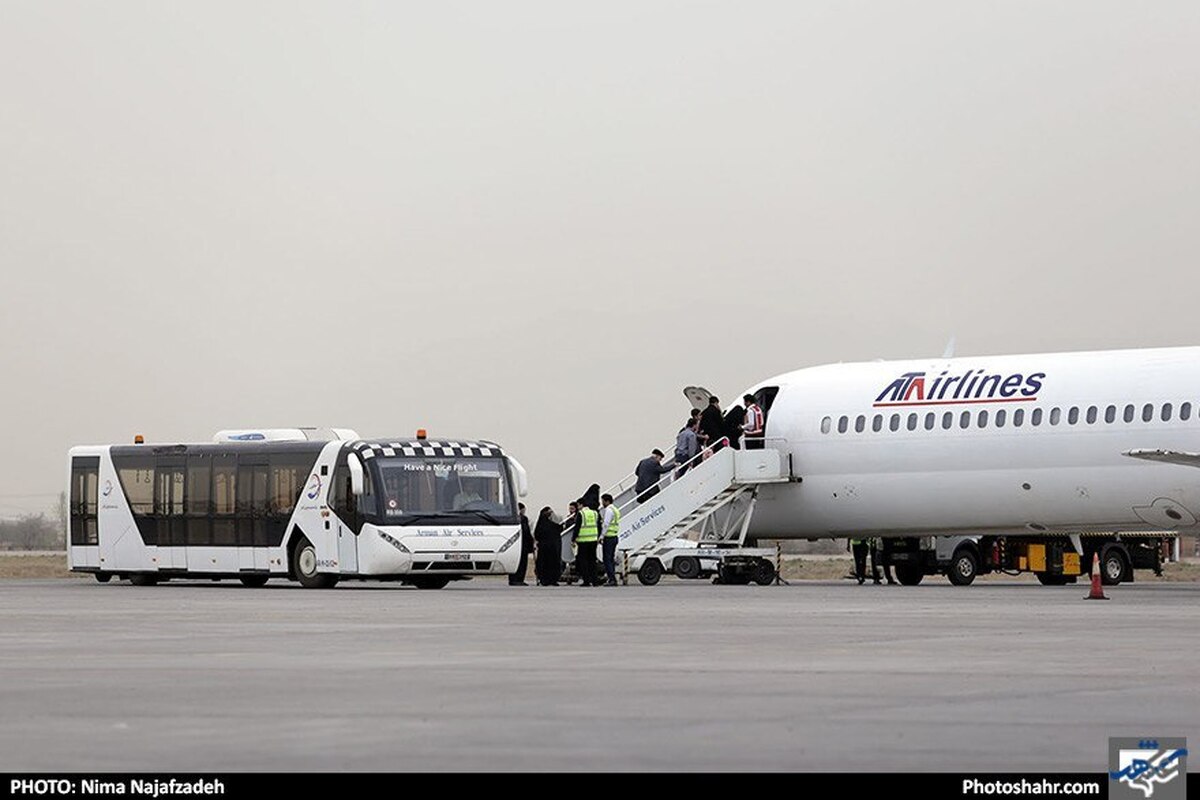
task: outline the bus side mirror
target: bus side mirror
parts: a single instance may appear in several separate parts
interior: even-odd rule
[[[528,493],[528,479],[526,471],[523,467],[516,459],[511,456],[507,456],[515,478],[518,497],[526,497]]]
[[[364,486],[365,482],[363,465],[355,453],[350,453],[347,457],[347,464],[349,472],[352,494],[357,497],[364,495]]]

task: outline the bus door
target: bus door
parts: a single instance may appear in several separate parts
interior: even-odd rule
[[[268,466],[265,459],[262,464],[249,464],[240,459],[236,484],[237,500],[237,541],[239,570],[264,570],[268,568],[267,541],[268,481]]]
[[[186,522],[184,501],[185,461],[181,458],[159,458],[155,468],[154,512],[157,547],[157,564],[160,569],[187,569],[186,546]]]
[[[330,490],[331,503],[334,513],[334,523],[336,527],[339,567],[339,571],[345,573],[358,573],[358,555],[357,550],[358,536],[362,525],[358,507],[359,499],[352,494],[349,470],[344,464],[337,467]]]
[[[100,457],[73,457],[69,503],[70,507],[69,531],[70,563],[72,567],[100,567],[99,554],[98,506]]]

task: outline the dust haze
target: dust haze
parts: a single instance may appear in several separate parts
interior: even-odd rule
[[[608,485],[649,448],[671,441],[687,410],[680,388],[698,382],[729,400],[760,377],[828,361],[937,355],[953,333],[963,354],[1200,343],[1194,314],[1200,281],[1200,6],[1193,2],[825,3],[608,2],[604,3],[100,3],[8,1],[0,5],[0,363],[5,453],[0,465],[0,517],[51,508],[64,484],[66,447],[82,443],[204,440],[225,426],[341,425],[372,435],[430,434],[495,438],[525,463],[533,480],[529,506],[561,505],[593,481]]]

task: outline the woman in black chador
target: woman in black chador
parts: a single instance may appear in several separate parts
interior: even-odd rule
[[[600,488],[599,484],[592,484],[579,499],[577,502],[582,506],[598,511],[600,507]]]
[[[535,564],[535,574],[539,585],[558,585],[561,567],[562,543],[562,523],[556,520],[551,507],[544,507],[539,514],[534,530],[537,552]]]

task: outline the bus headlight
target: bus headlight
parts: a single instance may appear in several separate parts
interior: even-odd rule
[[[398,540],[385,532],[379,531],[379,536],[398,550],[403,553],[407,554],[411,554],[411,551],[403,544]]]
[[[498,552],[502,553],[506,551],[516,543],[520,539],[521,533],[519,529],[516,533],[505,542]]]

